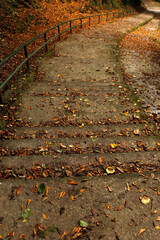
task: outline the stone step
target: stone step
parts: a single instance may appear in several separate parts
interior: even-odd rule
[[[78,137],[85,138],[105,137],[122,136],[133,136],[137,135],[140,136],[155,135],[157,134],[156,127],[154,124],[125,124],[121,125],[93,125],[92,127],[83,125],[79,126],[65,127],[53,127],[55,128],[49,127],[25,127],[9,128],[4,131],[2,137],[6,139],[27,139],[27,138],[31,139],[40,138],[46,139],[55,138],[74,138]]]
[[[66,155],[68,154],[46,155],[31,155],[21,156],[17,155],[13,156],[3,156],[1,160],[1,170],[8,168],[21,169],[32,169],[33,166],[40,166],[43,168],[47,167],[51,167],[58,171],[59,169],[62,170],[62,168],[71,168],[77,170],[78,167],[83,166],[88,166],[93,169],[101,166],[105,168],[112,165],[121,167],[126,168],[130,167],[133,164],[138,167],[143,166],[156,166],[160,167],[160,151],[142,151],[138,152],[131,152],[115,153],[117,152],[111,153],[104,153],[78,154],[74,154]]]
[[[52,154],[50,155],[59,154],[77,154],[83,153],[87,154],[92,153],[104,153],[111,152],[109,153],[117,152],[121,153],[122,152],[134,152],[134,151],[138,152],[160,150],[160,136],[136,136],[132,137],[122,136],[116,136],[118,137],[92,138],[67,138],[61,139],[63,138],[53,139],[32,139],[32,142],[30,139],[18,140],[4,140],[3,143],[2,156],[9,155],[15,156],[14,155],[45,155]]]

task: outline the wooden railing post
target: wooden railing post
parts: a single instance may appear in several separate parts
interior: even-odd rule
[[[70,20],[70,33],[72,33],[72,22]]]
[[[57,26],[58,28],[59,40],[61,40],[60,32],[60,28],[59,25]]]
[[[46,33],[44,33],[44,34],[44,37],[45,41],[46,45],[45,43],[45,49],[47,53],[48,51],[47,38]]]
[[[81,28],[82,30],[82,17],[80,20]]]
[[[98,23],[100,23],[100,14],[98,17]]]
[[[106,22],[108,19],[108,12],[106,15]]]
[[[24,48],[25,58],[28,58],[27,46],[25,44]],[[29,69],[29,61],[28,60],[26,61],[27,69]]]

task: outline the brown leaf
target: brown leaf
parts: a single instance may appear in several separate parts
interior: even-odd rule
[[[21,234],[19,238],[18,239],[18,240],[22,239],[24,239],[22,240],[27,239],[27,235],[25,234]]]

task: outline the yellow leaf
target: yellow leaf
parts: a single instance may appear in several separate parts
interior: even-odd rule
[[[92,176],[92,174],[90,173],[86,174],[89,176]]]
[[[160,226],[158,226],[154,227],[158,230],[160,230]]]
[[[145,196],[140,198],[142,203],[144,204],[148,204],[150,201],[150,197]]]
[[[112,147],[110,148],[115,149],[117,146],[118,148],[118,145],[113,143],[109,145]]]
[[[106,170],[107,173],[110,174],[116,173],[115,172],[115,167],[113,166],[109,166]]]
[[[141,229],[137,235],[138,236],[142,233],[146,231],[146,229]]]
[[[127,190],[130,191],[130,188],[128,182],[127,185]]]
[[[157,216],[157,221],[160,221],[160,215],[158,218]]]

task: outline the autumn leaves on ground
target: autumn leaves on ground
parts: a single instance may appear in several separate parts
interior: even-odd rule
[[[10,105],[1,105],[2,109],[8,107],[8,112],[3,113],[3,119],[7,124],[6,128],[0,131],[2,139],[0,175],[1,179],[0,186],[1,197],[0,204],[0,239],[39,239],[62,240],[78,239],[91,240],[95,239],[120,240],[134,240],[138,238],[144,240],[159,240],[160,218],[160,208],[159,204],[160,186],[159,164],[160,158],[159,116],[151,106],[155,106],[159,101],[157,81],[159,77],[157,70],[159,63],[157,59],[159,22],[153,18],[153,14],[142,13],[108,22],[89,29],[82,29],[81,32],[70,35],[66,39],[56,43],[53,56],[42,59],[39,68],[39,78],[20,94],[19,98],[10,98]],[[144,90],[144,84],[148,82],[152,92]],[[133,32],[126,34],[120,44],[121,36],[139,26],[139,28]],[[150,104],[143,96],[143,90],[150,98]],[[143,46],[148,55],[146,60],[142,53]],[[140,36],[146,40],[139,41]],[[157,39],[153,41],[152,36]]]

